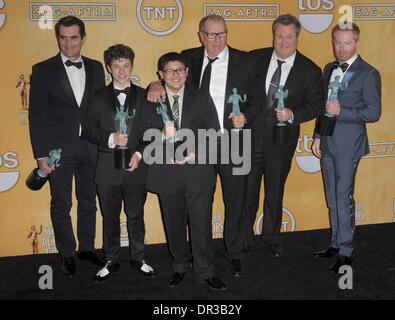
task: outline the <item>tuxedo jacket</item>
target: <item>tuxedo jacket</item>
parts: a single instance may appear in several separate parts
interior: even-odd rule
[[[240,110],[245,116],[247,120],[246,127],[250,126],[253,119],[257,116],[265,101],[265,94],[261,90],[261,81],[260,74],[256,72],[255,60],[246,52],[235,49],[228,46],[229,50],[229,57],[227,75],[224,108],[224,128],[229,130],[234,128],[231,119],[227,119],[232,111],[232,104],[228,102],[229,96],[233,94],[232,89],[237,88],[239,96],[247,95],[246,102],[239,102]],[[199,47],[182,51],[181,54],[185,57],[187,65],[189,69],[188,83],[196,88],[199,88],[201,74],[204,57],[204,47]]]
[[[337,96],[341,106],[340,113],[337,117],[335,128],[332,136],[320,136],[316,133],[315,138],[321,138],[320,148],[323,153],[329,153],[348,158],[361,157],[369,153],[369,146],[366,125],[366,123],[375,122],[379,120],[381,113],[381,82],[380,73],[373,67],[367,63],[359,56],[345,73],[342,83],[342,88]],[[325,98],[328,94],[328,87],[335,62],[327,64],[324,70],[324,74]]]
[[[110,134],[117,132],[115,119],[119,103],[114,93],[113,83],[95,92],[83,123],[83,137],[89,141],[98,145],[98,153],[95,177],[95,182],[107,185],[118,185],[122,183],[126,177],[128,183],[136,184],[145,182],[147,168],[144,161],[140,161],[138,168],[131,172],[114,168],[114,149],[110,149],[108,145]],[[133,118],[129,119],[127,128],[128,140],[127,146],[131,149],[131,153],[138,151],[142,154],[143,150],[141,119],[142,106],[146,95],[144,89],[131,84],[125,103],[125,109],[128,108],[128,112],[130,116],[134,113]]]
[[[62,157],[71,157],[76,147],[79,137],[80,126],[94,92],[105,85],[104,78],[104,71],[100,62],[82,56],[84,64],[86,76],[84,94],[79,107],[73,93],[60,53],[49,59],[34,65],[32,70],[30,96],[29,115],[29,123],[31,142],[35,159],[48,156],[50,150],[62,148]],[[87,142],[87,146],[93,162],[96,160],[97,149],[96,145]]]
[[[173,164],[153,164],[149,165],[146,185],[148,190],[157,193],[174,193],[182,186],[188,186],[192,191],[197,192],[205,191],[216,183],[216,175],[214,165],[206,164],[197,164],[197,160],[196,163],[192,164],[177,165]],[[182,107],[180,129],[190,129],[194,134],[197,146],[198,129],[213,129],[217,132],[220,128],[217,113],[213,102],[209,94],[198,90],[190,86],[186,86],[184,92]],[[144,128],[154,128],[162,131],[164,127],[162,116],[157,113],[156,109],[159,105],[147,101],[144,109],[145,113],[144,117],[145,123]],[[158,146],[162,149],[161,154],[165,155],[169,153],[166,143],[161,142]],[[167,98],[167,113],[173,121],[173,116]],[[206,140],[205,142],[206,146],[206,154],[209,152]]]
[[[294,145],[299,137],[300,128],[300,124],[315,118],[324,111],[324,93],[321,69],[312,61],[297,51],[293,66],[290,71],[284,86],[284,90],[288,90],[288,95],[284,101],[285,107],[291,109],[294,115],[294,119],[290,129],[290,134],[289,145]],[[260,141],[262,136],[272,139],[273,136],[274,126],[277,122],[274,109],[268,117],[267,111],[263,110],[253,123],[253,135],[255,142]],[[267,74],[274,48],[264,48],[249,52],[257,61],[257,67],[261,75],[265,82],[261,88],[262,91],[266,92],[266,86],[265,86]]]

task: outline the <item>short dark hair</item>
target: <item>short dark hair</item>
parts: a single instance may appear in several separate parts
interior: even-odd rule
[[[174,52],[169,52],[163,55],[159,58],[157,68],[158,66],[158,71],[164,71],[165,66],[170,62],[175,61],[177,61],[181,63],[186,67],[186,62],[184,57],[180,53]]]
[[[272,25],[272,33],[274,38],[275,33],[275,29],[277,24],[288,25],[294,25],[296,29],[297,37],[299,36],[301,28],[301,25],[298,19],[294,16],[290,14],[285,14],[278,16]]]
[[[358,41],[360,36],[360,30],[357,24],[353,23],[351,24],[345,23],[347,24],[342,25],[339,23],[332,28],[331,35],[333,41],[334,37],[334,36],[337,31],[351,31],[353,32],[355,36],[355,40]]]
[[[79,31],[81,38],[81,39],[85,37],[86,34],[85,29],[85,25],[83,21],[78,18],[74,16],[68,16],[61,18],[55,25],[55,33],[57,38],[59,37],[60,33],[59,28],[60,30],[60,26],[71,27],[69,26],[78,25],[79,27]]]
[[[202,18],[199,23],[199,31],[205,31],[205,26],[206,22],[210,20],[211,21],[217,22],[222,21],[224,24],[227,31],[227,28],[226,23],[223,17],[219,15],[211,14],[212,15],[208,15]]]
[[[115,44],[117,45],[110,46],[104,53],[104,61],[106,66],[111,66],[111,64],[114,60],[125,59],[129,59],[133,65],[135,55],[133,50],[129,47],[125,45],[121,44]]]

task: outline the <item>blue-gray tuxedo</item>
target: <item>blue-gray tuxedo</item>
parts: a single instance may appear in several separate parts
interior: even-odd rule
[[[369,152],[369,146],[367,134],[366,123],[375,122],[379,120],[381,113],[381,79],[378,71],[359,57],[350,65],[344,76],[342,83],[342,89],[338,96],[341,108],[340,113],[337,117],[337,122],[332,136],[321,136],[315,133],[315,138],[320,140],[320,147],[322,154],[321,162],[327,203],[330,211],[331,235],[331,247],[338,248],[340,255],[350,257],[353,251],[352,242],[355,230],[355,207],[353,198],[356,172],[360,159]],[[335,63],[329,63],[324,70],[324,84],[327,89]]]

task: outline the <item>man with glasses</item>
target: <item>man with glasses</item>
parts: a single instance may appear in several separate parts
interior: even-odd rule
[[[324,100],[324,92],[321,77],[321,70],[315,63],[297,51],[301,27],[297,18],[289,14],[285,14],[278,17],[273,23],[272,28],[274,48],[259,49],[251,52],[259,60],[257,68],[266,82],[262,89],[266,94],[266,102],[261,112],[252,124],[254,147],[252,168],[248,178],[247,203],[249,221],[247,246],[252,243],[253,233],[253,227],[259,205],[259,198],[262,175],[264,175],[264,185],[265,191],[263,225],[262,235],[269,248],[270,253],[275,257],[280,257],[284,254],[280,241],[280,232],[282,221],[283,198],[285,183],[291,167],[292,158],[299,138],[300,124],[315,118],[319,114],[323,112]],[[278,121],[285,121],[289,127],[289,140],[284,144],[274,144],[274,128]],[[281,110],[277,109],[275,95],[280,85],[284,91],[289,91],[284,101],[285,108]]]
[[[182,51],[189,69],[188,82],[195,87],[210,94],[215,104],[222,133],[231,135],[231,129],[239,129],[238,142],[230,141],[227,151],[231,154],[231,148],[235,148],[238,153],[246,155],[251,150],[243,150],[241,142],[244,128],[250,125],[262,107],[264,100],[264,92],[260,89],[263,82],[256,73],[255,62],[247,53],[227,46],[227,27],[223,18],[218,15],[208,15],[199,22],[199,38],[203,46]],[[243,260],[245,253],[243,246],[245,237],[246,223],[245,192],[247,184],[247,175],[236,175],[232,172],[238,166],[231,162],[227,164],[219,163],[222,155],[218,152],[216,170],[221,179],[223,196],[225,207],[224,238],[227,258],[229,259],[232,274],[237,277],[241,276],[243,272]],[[235,87],[241,96],[246,95],[246,100],[240,104],[240,111],[238,115],[232,113],[232,104],[227,103]],[[158,82],[151,84],[148,96],[149,101],[156,101],[160,96],[165,99],[165,92],[162,85]],[[215,193],[215,187],[211,192]]]

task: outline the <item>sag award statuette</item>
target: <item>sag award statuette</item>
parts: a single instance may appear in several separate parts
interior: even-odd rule
[[[30,174],[26,180],[26,184],[29,189],[34,190],[40,190],[46,182],[48,179],[48,174],[44,172],[37,168],[35,168]],[[59,167],[60,165],[61,154],[62,150],[60,149],[54,149],[56,150],[51,150],[49,153],[49,158],[47,161],[48,166],[52,166]]]
[[[135,109],[132,110],[132,114],[129,114],[129,108],[126,109],[126,111],[124,110],[125,106],[121,105],[117,108],[117,112],[114,118],[114,120],[116,131],[122,134],[127,134],[130,132],[132,121],[128,121],[134,118],[135,114]],[[126,146],[116,146],[114,152],[114,169],[128,169],[131,158],[131,149]]]
[[[275,125],[274,130],[274,143],[279,145],[287,143],[289,138],[289,127],[288,123],[283,121],[280,121]],[[283,86],[279,86],[277,91],[274,96],[278,100],[277,107],[278,110],[284,110],[284,100],[288,95],[288,90],[283,91]]]
[[[246,102],[246,98],[247,98],[246,94],[243,95],[243,99],[237,92],[237,88],[232,88],[233,94],[229,96],[227,103],[231,103],[232,105],[232,113],[235,115],[240,115],[240,109],[239,102],[243,102],[242,103]],[[234,130],[241,130],[239,129],[231,129]]]
[[[157,113],[161,115],[165,127],[170,126],[174,126],[174,121],[171,120],[167,112],[167,105],[162,101],[164,100],[159,99],[159,104],[161,105],[156,108]],[[174,138],[176,137],[169,137],[168,140],[169,143],[174,143],[176,139]]]
[[[336,122],[336,118],[335,116],[328,113],[324,113],[326,114],[319,116],[317,126],[317,133],[323,136],[332,136],[335,126]],[[328,86],[328,90],[331,90],[330,94],[328,98],[328,102],[337,100],[338,94],[340,89],[342,88],[339,75],[336,75],[334,81],[330,82]]]

